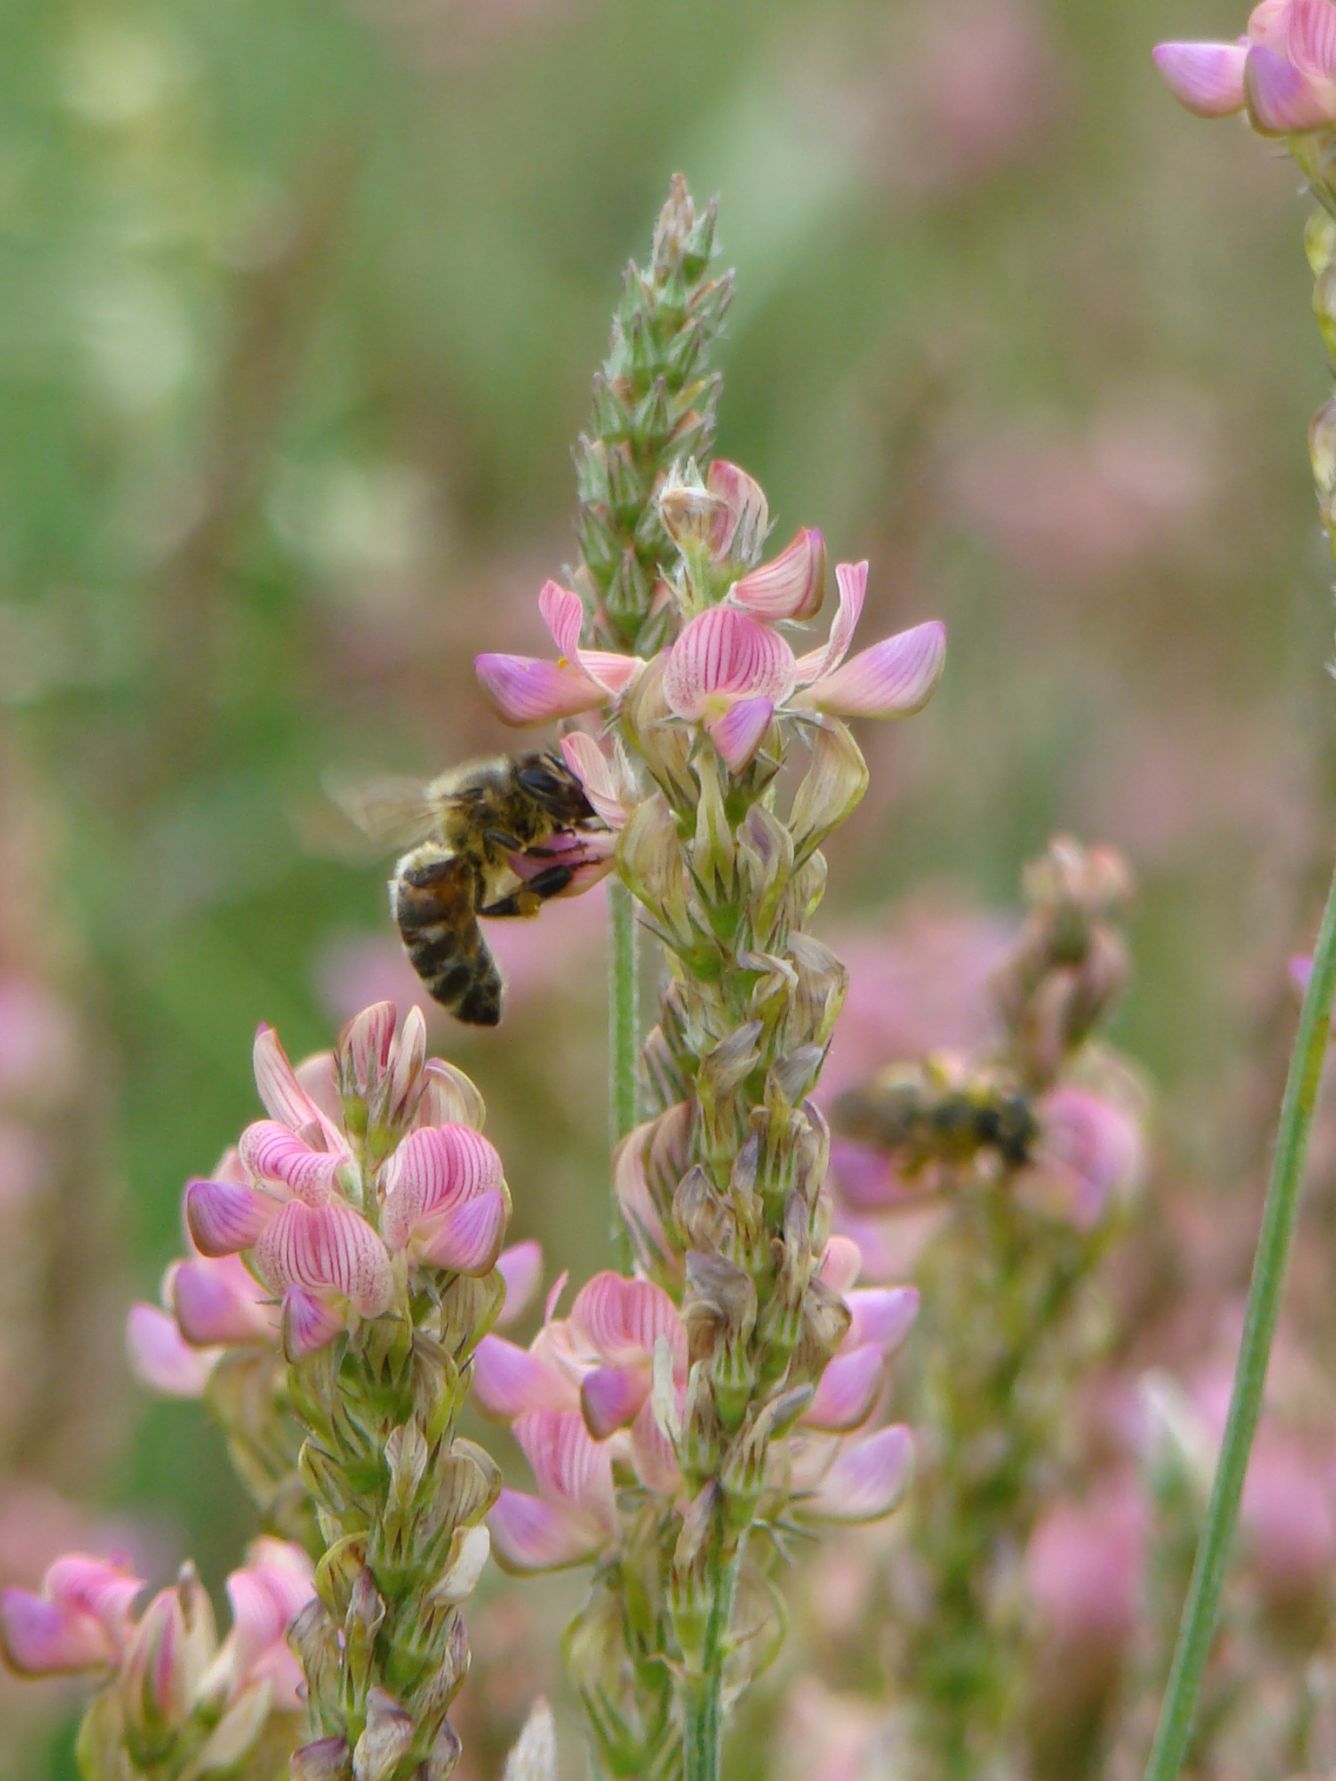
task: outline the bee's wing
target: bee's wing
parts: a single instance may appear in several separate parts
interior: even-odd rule
[[[426,839],[438,828],[442,802],[420,781],[404,777],[382,777],[368,780],[345,779],[337,775],[327,775],[324,783],[330,799],[363,833],[379,846],[411,846]]]

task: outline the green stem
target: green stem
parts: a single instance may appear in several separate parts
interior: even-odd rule
[[[1266,1372],[1295,1228],[1304,1164],[1336,998],[1336,881],[1334,877],[1322,920],[1286,1086],[1226,1428],[1156,1736],[1144,1781],[1176,1781],[1188,1747],[1195,1706],[1210,1650],[1251,1447],[1261,1411]]]
[[[724,1719],[722,1695],[726,1640],[741,1557],[740,1545],[728,1556],[719,1558],[713,1574],[713,1590],[706,1626],[700,1674],[690,1677],[684,1691],[684,1758],[683,1781],[721,1781]]]

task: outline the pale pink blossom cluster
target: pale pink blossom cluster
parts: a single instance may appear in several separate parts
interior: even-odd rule
[[[134,1606],[146,1586],[124,1558],[68,1553],[47,1569],[39,1592],[11,1586],[0,1593],[0,1647],[12,1668],[24,1676],[89,1674],[116,1680],[128,1700],[138,1702],[146,1718],[179,1727],[197,1704],[207,1703],[216,1719],[261,1723],[269,1712],[297,1712],[304,1694],[300,1667],[285,1638],[288,1627],[315,1592],[311,1561],[297,1545],[264,1536],[251,1544],[245,1565],[225,1580],[233,1620],[227,1637],[219,1645],[209,1599],[188,1568],[177,1583],[158,1592],[138,1614]]]
[[[476,1353],[475,1394],[484,1412],[509,1422],[536,1478],[538,1495],[504,1488],[490,1518],[494,1547],[501,1561],[516,1571],[548,1570],[597,1558],[617,1540],[616,1490],[619,1480],[682,1505],[692,1493],[680,1456],[682,1414],[688,1379],[688,1330],[670,1293],[649,1279],[603,1271],[580,1288],[566,1317],[556,1315],[565,1277],[548,1297],[544,1324],[527,1349],[496,1335],[485,1336]],[[899,1425],[866,1430],[884,1396],[888,1361],[903,1341],[916,1315],[919,1294],[911,1287],[857,1288],[860,1254],[849,1238],[833,1237],[820,1270],[824,1286],[842,1297],[849,1324],[787,1446],[772,1447],[770,1483],[802,1519],[855,1522],[879,1518],[896,1505],[907,1481],[913,1448],[908,1431]]]
[[[1253,128],[1266,135],[1292,136],[1336,126],[1336,7],[1331,0],[1261,0],[1249,16],[1246,33],[1234,42],[1180,41],[1158,45],[1154,57],[1171,90],[1191,111],[1208,118],[1246,111]]]
[[[413,1270],[424,1267],[482,1276],[497,1266],[510,1205],[500,1157],[479,1129],[482,1106],[474,1086],[451,1065],[425,1056],[425,1028],[420,1010],[412,1008],[397,1031],[394,1005],[380,1002],[350,1021],[336,1051],[318,1054],[293,1068],[272,1028],[260,1027],[254,1049],[256,1088],[269,1117],[249,1125],[211,1178],[189,1182],[183,1208],[192,1254],[169,1267],[162,1292],[166,1309],[140,1304],[130,1314],[129,1341],[138,1372],[155,1388],[174,1395],[196,1395],[222,1352],[230,1348],[279,1342],[290,1359],[315,1351],[341,1331],[385,1312]],[[348,1130],[346,1108],[368,1106],[369,1128]],[[528,1269],[523,1245],[502,1267],[519,1277]]]
[[[779,714],[890,717],[907,716],[923,708],[939,680],[945,659],[945,627],[929,620],[848,657],[867,587],[867,563],[836,565],[839,608],[825,644],[797,655],[780,627],[809,620],[822,605],[826,556],[820,532],[803,528],[777,557],[742,574],[723,590],[719,603],[688,614],[678,635],[656,658],[670,720],[704,729],[733,773],[747,768]],[[559,655],[554,659],[484,653],[475,661],[480,682],[501,718],[515,725],[538,724],[614,707],[648,665],[639,657],[580,647],[586,609],[578,594],[549,581],[540,592],[539,607]],[[707,470],[703,538],[722,559],[740,532],[765,533],[765,499],[755,482],[735,466],[718,459]],[[579,774],[588,762],[567,755]],[[671,497],[664,497],[665,517],[671,510]],[[672,598],[665,584],[659,598]]]

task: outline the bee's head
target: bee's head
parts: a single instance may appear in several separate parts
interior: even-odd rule
[[[570,827],[593,820],[594,812],[578,779],[573,775],[558,755],[547,753],[524,756],[516,763],[516,783],[540,805],[558,827]]]

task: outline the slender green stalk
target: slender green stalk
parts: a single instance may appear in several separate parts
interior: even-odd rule
[[[1226,1428],[1156,1737],[1146,1771],[1146,1781],[1176,1781],[1188,1747],[1197,1698],[1210,1650],[1252,1442],[1260,1416],[1266,1373],[1296,1222],[1304,1164],[1336,998],[1336,881],[1333,877],[1320,930],[1287,1081]]]
[[[728,1630],[741,1556],[740,1546],[730,1556],[717,1556],[712,1577],[713,1589],[705,1635],[701,1674],[692,1678],[684,1691],[684,1781],[721,1781],[724,1719],[723,1682]]]

